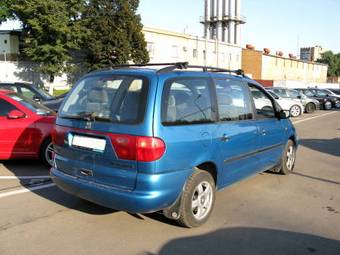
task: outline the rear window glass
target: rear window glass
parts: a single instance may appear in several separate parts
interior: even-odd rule
[[[80,81],[76,87],[67,98],[60,112],[60,117],[65,118],[78,119],[90,121],[98,120],[99,121],[120,123],[133,124],[143,121],[146,104],[147,88],[147,80],[144,78],[128,76],[111,76],[96,76],[86,78]]]
[[[205,123],[210,123],[214,121],[212,108],[211,93],[210,89],[211,89],[209,80],[197,78],[189,79],[174,79],[167,82],[163,92],[162,109],[162,121],[163,125],[181,125]]]

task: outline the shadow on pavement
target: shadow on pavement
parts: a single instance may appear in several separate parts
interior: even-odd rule
[[[31,190],[31,192],[36,194],[44,198],[54,202],[67,208],[80,211],[85,213],[97,215],[101,215],[110,214],[117,211],[97,205],[85,200],[76,197],[68,194],[64,192],[55,186],[53,187],[38,189],[33,189],[41,185],[52,184],[52,180],[48,178],[38,179],[31,178],[33,179],[19,179],[21,185],[26,188]],[[20,178],[20,176],[50,176],[49,168],[40,162],[33,160],[11,160],[9,161],[4,161],[0,162],[6,169],[16,176]]]
[[[334,138],[332,139],[301,139],[299,142],[302,146],[324,153],[340,157],[340,138]]]
[[[340,182],[335,181],[322,178],[308,175],[297,172],[292,172],[291,174],[297,175],[303,177],[319,181],[330,183],[337,185],[340,185]]]
[[[235,254],[267,255],[309,254],[316,254],[339,255],[340,251],[340,241],[325,238],[318,236],[307,234],[279,230],[259,228],[226,228],[202,235],[176,239],[169,242],[163,246],[158,254],[161,255],[178,255],[185,254],[204,255],[211,254],[218,255]],[[146,255],[155,255],[147,252]]]

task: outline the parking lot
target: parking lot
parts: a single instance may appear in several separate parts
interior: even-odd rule
[[[176,254],[340,254],[340,111],[319,111],[313,114],[307,114],[292,120],[296,127],[300,140],[300,144],[294,173],[288,176],[266,173],[261,174],[223,190],[218,193],[214,211],[208,223],[197,229],[180,228],[159,214],[141,215],[133,215],[101,207],[68,195],[55,187],[48,177],[48,169],[37,162],[19,160],[0,163],[0,254]]]

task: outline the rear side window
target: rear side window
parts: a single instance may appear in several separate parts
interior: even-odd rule
[[[210,123],[214,121],[212,108],[211,91],[210,81],[208,79],[200,78],[189,78],[185,79],[173,79],[166,82],[162,99],[162,125],[182,125],[206,123]]]
[[[235,80],[231,79],[215,79],[218,106],[219,114],[221,121],[231,121],[253,119],[253,112],[248,87],[240,81]]]
[[[36,94],[30,89],[23,87],[19,88],[21,89],[21,94],[26,97],[30,99],[33,99]]]
[[[2,99],[0,99],[0,116],[7,116],[10,111],[15,110],[16,110],[16,107],[11,104],[8,102]]]
[[[140,123],[143,119],[146,106],[146,100],[148,83],[146,79],[132,76],[96,76],[83,79],[70,94],[60,112],[60,117],[65,118],[91,120],[129,124],[133,124]]]

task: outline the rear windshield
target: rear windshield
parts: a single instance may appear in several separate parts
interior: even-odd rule
[[[86,78],[80,81],[67,98],[60,112],[60,117],[63,118],[77,119],[89,121],[96,121],[111,122],[129,124],[134,124],[139,123],[143,120],[144,116],[147,92],[147,81],[145,78],[129,76],[114,76],[110,75],[106,76],[101,75]]]
[[[47,115],[54,114],[54,111],[34,101],[19,94],[15,93],[8,93],[7,96],[13,99],[18,102],[22,105],[35,113],[39,115]]]

